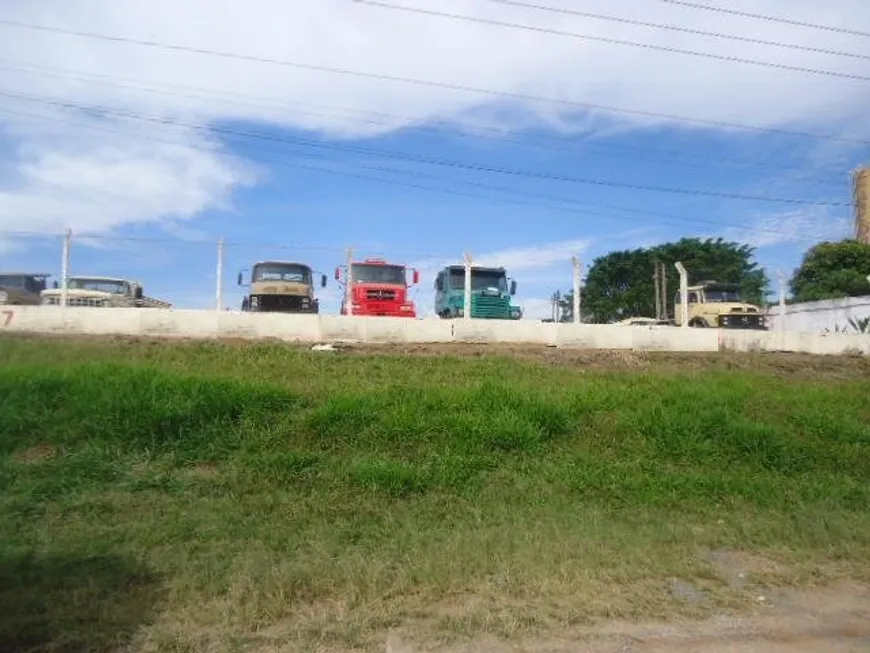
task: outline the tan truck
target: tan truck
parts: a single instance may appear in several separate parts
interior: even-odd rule
[[[767,330],[767,326],[764,315],[757,306],[742,301],[738,285],[711,281],[688,287],[688,326],[700,328],[757,329]],[[676,292],[674,322],[678,326],[682,326],[683,320],[680,292]]]
[[[46,289],[46,280],[51,276],[47,274],[23,273],[0,273],[0,305],[39,305],[41,293]]]
[[[238,285],[250,287],[242,302],[241,311],[263,312],[310,313],[315,314],[319,312],[319,301],[314,295],[314,272],[308,265],[289,261],[261,261],[254,264],[251,270],[251,284],[245,284],[243,271],[238,274]],[[320,275],[320,287],[326,287],[326,275]]]
[[[105,307],[110,308],[125,307],[148,308],[172,308],[171,303],[145,296],[142,287],[138,282],[127,279],[95,276],[74,276],[68,278],[67,299],[67,306],[74,307]],[[41,291],[41,304],[52,306],[61,306],[63,292],[55,282],[53,289]]]

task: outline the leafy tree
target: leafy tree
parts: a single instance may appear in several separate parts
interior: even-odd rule
[[[682,261],[690,275],[690,284],[705,281],[719,281],[739,284],[744,301],[760,303],[769,284],[764,272],[753,259],[754,251],[751,246],[717,239],[684,238],[676,242],[663,244],[655,247],[613,252],[596,260],[589,271],[584,292],[585,315],[594,317],[596,322],[607,322],[630,316],[655,316],[655,286],[653,278],[656,260],[665,263],[667,271],[667,301],[669,314],[673,314],[674,296],[680,285],[674,262]]]
[[[866,295],[870,294],[870,282],[866,279],[870,272],[870,244],[864,244],[854,240],[845,240],[840,242],[825,242],[812,247],[804,256],[801,266],[795,271],[790,284],[795,301],[802,302]]]

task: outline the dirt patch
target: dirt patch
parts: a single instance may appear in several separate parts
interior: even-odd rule
[[[807,590],[772,590],[768,601],[755,605],[745,617],[722,613],[708,620],[665,623],[642,623],[616,622],[513,642],[498,641],[488,637],[458,645],[416,645],[412,640],[413,634],[397,630],[386,635],[385,649],[389,653],[751,653],[782,653],[794,651],[801,653],[854,653],[870,651],[870,587],[851,583]]]
[[[830,356],[769,352],[742,353],[725,351],[708,353],[650,352],[623,350],[563,349],[548,346],[501,343],[472,344],[452,343],[410,344],[365,344],[343,343],[335,346],[339,355],[354,356],[440,357],[449,356],[472,358],[505,357],[593,372],[648,371],[652,373],[703,373],[713,370],[749,371],[779,377],[831,381],[870,377],[870,356]],[[281,346],[301,352],[309,353],[313,343],[295,343],[276,340],[250,340],[228,338],[206,341],[190,338],[164,338],[121,336],[67,336],[32,334],[4,334],[9,340],[89,343],[101,348],[109,346],[151,348],[187,348],[207,342],[230,349],[242,349],[269,346]]]
[[[14,453],[11,458],[15,462],[21,464],[33,464],[45,461],[55,457],[59,453],[57,447],[46,444],[39,444],[35,446],[19,452]]]

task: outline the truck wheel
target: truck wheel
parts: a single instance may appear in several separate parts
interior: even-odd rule
[[[445,309],[438,315],[443,319],[451,319],[452,315],[450,309]]]
[[[699,328],[707,328],[707,322],[701,319],[694,319],[696,320],[692,320],[689,324],[690,327]]]

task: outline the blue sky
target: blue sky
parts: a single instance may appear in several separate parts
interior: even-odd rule
[[[346,248],[419,267],[424,276],[416,295],[422,315],[431,310],[433,272],[470,251],[481,263],[505,265],[520,286],[519,302],[531,318],[547,315],[547,297],[556,289],[570,289],[572,254],[588,263],[611,250],[645,246],[686,236],[720,236],[756,245],[758,258],[773,277],[777,269],[791,271],[812,243],[850,234],[849,188],[849,171],[869,158],[865,145],[784,135],[775,130],[813,132],[870,141],[870,82],[641,50],[368,7],[341,0],[278,9],[262,0],[222,15],[203,14],[205,3],[129,2],[121,9],[106,0],[74,0],[63,5],[37,0],[24,7],[2,7],[1,19],[272,59],[273,63],[182,52],[0,25],[0,214],[2,267],[60,273],[59,233],[70,227],[76,234],[71,271],[142,279],[148,293],[194,309],[214,306],[217,239],[226,239],[225,304],[239,307],[235,273],[261,258],[301,260],[330,275],[321,310],[337,313],[339,289],[330,277]],[[858,74],[868,66],[859,59],[757,45],[541,12],[510,10],[482,0],[442,3],[396,0],[400,4],[647,43]],[[799,46],[842,50],[870,58],[870,39],[729,18],[636,0],[613,7],[602,0],[583,9],[697,30],[724,32]],[[273,61],[289,61],[685,117],[694,121],[655,119],[622,112],[589,112],[573,104],[531,101],[289,67]],[[870,5],[843,0],[821,10],[816,2],[754,2],[752,11],[870,30]],[[756,125],[763,130],[723,129],[703,120]],[[722,194],[800,200],[807,203],[724,198]],[[653,192],[637,186],[667,188],[686,192]],[[522,174],[500,174],[485,169],[509,169]]]

